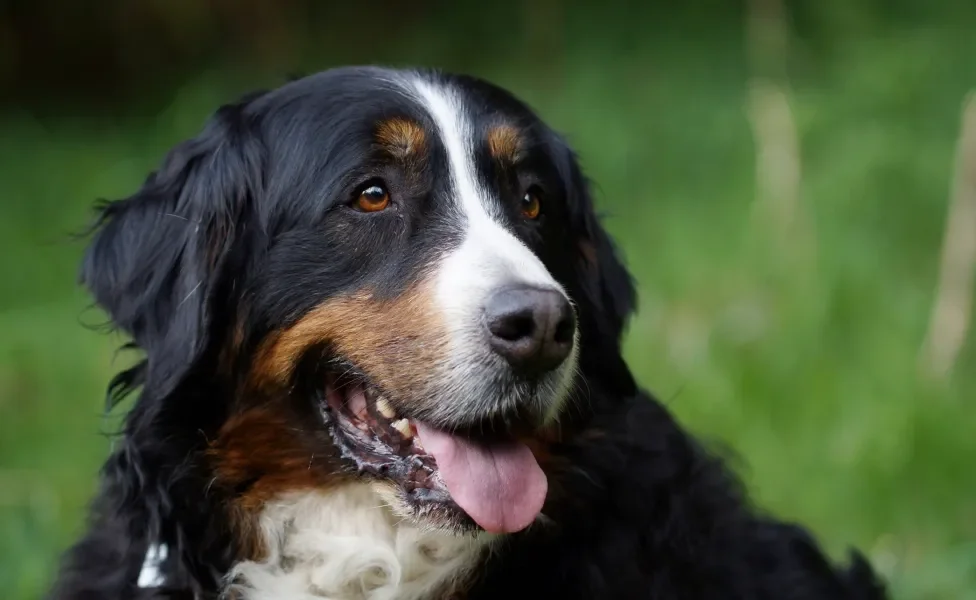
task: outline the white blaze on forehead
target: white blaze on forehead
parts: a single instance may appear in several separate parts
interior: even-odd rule
[[[562,289],[535,254],[499,222],[499,201],[479,180],[474,158],[476,146],[475,131],[466,113],[463,99],[456,90],[418,77],[410,83],[437,127],[439,136],[448,157],[452,192],[463,223],[464,232],[462,244],[445,257],[439,268],[438,295],[442,308],[453,313],[480,311],[481,305],[491,291],[511,284],[524,284],[547,288]],[[474,326],[478,319],[465,319]],[[457,323],[463,329],[466,323]]]

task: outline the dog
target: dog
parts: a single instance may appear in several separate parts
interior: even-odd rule
[[[79,275],[97,303],[144,357],[109,383],[109,405],[138,390],[117,445],[104,465],[87,532],[63,557],[51,599],[419,600],[424,599],[883,599],[886,585],[856,550],[846,566],[831,562],[808,530],[756,510],[722,460],[684,430],[652,395],[638,386],[621,354],[621,338],[635,305],[635,284],[594,208],[587,179],[568,143],[513,94],[479,78],[436,71],[361,66],[326,70],[220,107],[197,136],[177,145],[131,197],[101,204]]]

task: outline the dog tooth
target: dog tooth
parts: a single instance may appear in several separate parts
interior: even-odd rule
[[[409,440],[413,435],[412,429],[408,419],[404,418],[395,421],[391,424],[396,430],[400,432],[403,437]]]
[[[376,401],[376,408],[380,414],[387,418],[391,418],[395,417],[395,412],[393,408],[385,398],[379,397]]]

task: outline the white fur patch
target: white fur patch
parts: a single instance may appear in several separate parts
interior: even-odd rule
[[[563,291],[537,256],[511,232],[502,225],[492,213],[496,204],[489,190],[479,183],[474,159],[475,145],[474,135],[461,98],[455,90],[419,78],[413,82],[419,97],[436,124],[450,163],[451,181],[459,211],[464,220],[465,235],[461,246],[445,260],[440,276],[439,299],[447,310],[462,310],[480,306],[484,294],[504,285],[521,283]]]
[[[482,365],[491,359],[484,343],[482,311],[490,295],[505,287],[522,285],[565,292],[538,257],[504,225],[498,212],[498,198],[479,181],[475,159],[477,139],[461,91],[419,75],[405,82],[411,94],[426,110],[434,122],[449,161],[451,187],[455,201],[454,206],[463,229],[462,243],[442,257],[437,267],[437,304],[451,331],[451,348],[449,364],[442,365],[456,383],[452,395],[459,398],[492,398],[497,389],[489,378],[465,377],[473,365]],[[568,396],[576,362],[577,351],[575,343],[572,354],[542,385],[548,392],[540,395],[547,415],[555,416]],[[452,405],[459,412],[471,410],[463,401]]]
[[[160,570],[160,566],[166,559],[168,555],[168,546],[165,544],[151,544],[147,551],[137,582],[138,587],[145,588],[159,587],[165,584],[165,580]]]
[[[229,597],[248,600],[419,600],[428,598],[470,574],[486,550],[488,542],[486,537],[456,536],[443,531],[424,529],[393,515],[376,492],[366,484],[356,484],[327,492],[306,492],[289,495],[267,505],[261,516],[260,524],[268,555],[262,562],[247,561],[237,564],[227,576]]]

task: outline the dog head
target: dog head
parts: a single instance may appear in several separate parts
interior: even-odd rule
[[[571,148],[521,101],[483,80],[428,71],[403,71],[361,67],[324,71],[221,108],[198,136],[177,146],[132,197],[105,205],[82,268],[82,279],[117,326],[145,353],[145,360],[115,382],[123,389],[141,384],[143,391],[127,421],[126,442],[133,462],[153,465],[139,470],[142,491],[189,479],[225,500],[222,504],[244,521],[275,497],[297,488],[329,489],[350,481],[369,481],[400,516],[437,528],[517,532],[535,519],[547,492],[536,449],[573,401],[586,414],[586,380],[629,394],[635,385],[620,355],[620,336],[634,304],[634,288],[594,210],[587,184]]]

